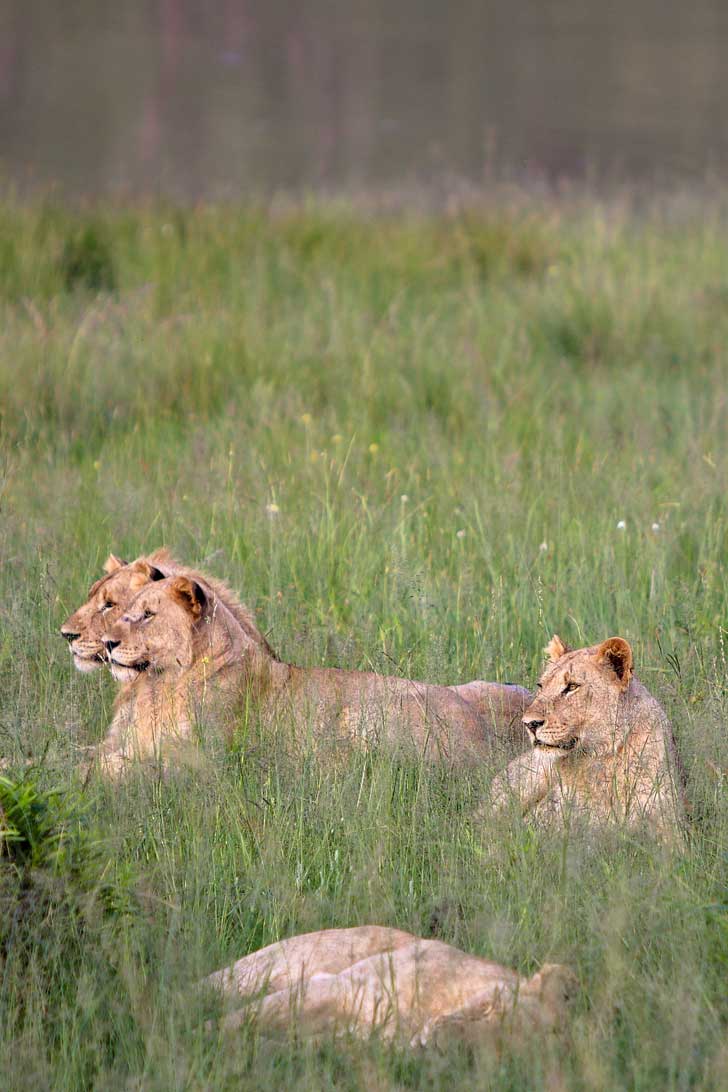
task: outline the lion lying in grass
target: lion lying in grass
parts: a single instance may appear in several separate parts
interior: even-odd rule
[[[111,728],[99,752],[104,769],[111,774],[120,773],[132,757],[157,756],[163,739],[176,745],[190,738],[194,724],[210,721],[231,730],[236,712],[251,703],[266,717],[281,715],[294,726],[299,740],[310,730],[315,738],[343,742],[398,744],[412,742],[420,754],[457,763],[491,756],[495,739],[493,718],[485,718],[451,689],[370,673],[319,668],[301,668],[280,662],[251,622],[245,627],[209,583],[181,574],[159,579],[154,565],[141,560],[134,563],[134,580],[144,582],[124,613],[101,639],[114,677],[123,684]],[[514,704],[523,708],[525,692],[506,686],[498,715],[512,722]]]
[[[204,983],[243,1005],[225,1018],[223,1026],[230,1031],[253,1019],[265,1034],[285,1035],[292,1027],[305,1036],[324,1037],[339,1033],[365,1038],[375,1032],[384,1039],[402,1039],[412,1046],[436,1045],[455,1038],[476,1045],[491,1040],[495,1046],[504,1028],[528,1036],[540,1031],[557,1032],[564,1026],[568,1002],[578,989],[575,975],[565,966],[546,964],[528,980],[500,965],[465,953],[438,940],[421,940],[406,932],[379,926],[367,926],[345,929],[331,929],[290,938],[263,949],[208,977]]]
[[[61,633],[68,641],[76,669],[86,672],[109,662],[102,636],[118,622],[137,594],[146,586],[173,576],[182,576],[192,580],[214,606],[218,623],[231,614],[232,620],[227,627],[227,655],[235,656],[244,648],[243,659],[254,661],[260,667],[258,651],[264,663],[277,663],[277,657],[257,628],[250,613],[224,584],[176,561],[165,548],[128,564],[111,554],[104,567],[104,576],[91,587],[88,599],[61,627]],[[202,712],[197,699],[192,703],[198,707],[191,714],[189,700],[178,693],[171,705],[168,688],[157,686],[131,689],[138,673],[125,671],[117,663],[114,673],[121,686],[111,727],[100,752],[109,771],[114,767],[122,768],[128,760],[120,740],[137,721],[147,722],[146,710],[154,691],[154,739],[172,731],[178,738],[189,736],[191,722]],[[475,681],[464,685],[433,689],[450,691],[457,700],[446,699],[449,706],[467,719],[478,718],[480,735],[511,743],[522,736],[521,715],[531,697],[530,693],[517,686]],[[215,690],[218,713],[223,691],[238,691],[239,687],[229,685],[228,672],[209,671],[209,660],[203,673],[205,681],[200,684],[208,699]],[[414,692],[424,692],[423,685],[402,680],[384,680],[381,676],[349,673],[369,681],[369,691],[384,683],[398,683]],[[150,740],[141,744],[141,753],[148,754],[158,746]],[[297,684],[299,669],[284,665],[291,678]],[[192,673],[180,687],[195,689]],[[181,731],[174,728],[175,718],[182,714]],[[379,701],[375,711],[381,719],[382,707]],[[233,640],[236,624],[243,631]],[[209,649],[201,651],[201,659],[206,660]]]
[[[515,759],[493,783],[491,802],[498,809],[507,808],[515,798],[524,812],[548,819],[569,813],[585,816],[590,822],[625,821],[633,825],[645,823],[668,838],[680,829],[684,816],[684,797],[676,776],[681,770],[669,720],[658,702],[633,675],[633,653],[627,641],[617,636],[594,646],[572,651],[555,635],[545,650],[549,660],[539,682],[536,696],[522,718],[533,740],[533,749]]]

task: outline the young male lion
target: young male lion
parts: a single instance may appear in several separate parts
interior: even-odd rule
[[[561,965],[546,964],[528,980],[511,969],[461,951],[438,940],[422,940],[406,932],[379,926],[364,926],[345,929],[331,929],[294,937],[275,943],[208,977],[204,983],[243,1005],[224,1019],[224,1028],[231,1030],[254,1018],[262,1031],[272,1035],[289,1033],[292,1027],[305,1036],[321,1037],[339,1033],[365,1038],[375,1032],[385,1039],[398,1038],[415,1047],[458,1038],[474,1045],[491,1040],[495,1046],[504,1028],[529,1036],[538,1031],[558,1031],[564,1026],[567,1006],[579,987],[573,972]]]
[[[498,809],[506,808],[515,797],[524,812],[547,818],[571,812],[594,822],[621,820],[633,825],[644,823],[668,837],[680,829],[684,816],[684,797],[676,776],[680,768],[670,723],[663,709],[633,674],[633,653],[627,641],[616,636],[597,645],[572,651],[555,635],[545,650],[549,659],[537,688],[536,696],[522,720],[532,739],[533,749],[515,759],[492,785],[491,803]]]
[[[328,738],[335,742],[357,740],[366,745],[379,741],[391,744],[413,742],[420,754],[459,762],[491,756],[495,738],[492,724],[450,689],[371,673],[319,668],[301,668],[279,661],[264,642],[248,631],[207,584],[179,575],[145,583],[125,612],[102,638],[114,678],[126,685],[117,703],[113,724],[100,752],[106,771],[119,773],[132,756],[147,757],[157,754],[162,740],[179,742],[190,737],[193,724],[206,720],[230,730],[237,708],[251,704],[266,717],[282,714],[301,738],[309,729],[317,739]],[[136,563],[143,575],[146,563]]]

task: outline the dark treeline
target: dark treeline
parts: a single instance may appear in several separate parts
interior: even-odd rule
[[[20,189],[60,181],[71,193],[164,192],[191,198],[284,188],[369,187],[455,176],[481,182],[489,170],[523,176],[580,177],[593,168],[630,179],[665,174],[688,180],[728,161],[728,137],[723,122],[728,76],[723,60],[728,42],[728,8],[718,0],[698,0],[688,7],[673,0],[604,3],[599,0],[525,0],[515,8],[504,0],[402,0],[394,6],[384,0],[311,0],[306,5],[287,0],[220,0],[212,5],[199,0],[77,0],[72,4],[7,0],[0,13],[0,168]]]

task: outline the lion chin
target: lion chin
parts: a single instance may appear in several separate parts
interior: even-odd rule
[[[578,742],[577,738],[573,737],[560,741],[549,742],[537,739],[533,742],[534,749],[548,751],[560,754],[567,754],[575,748]]]
[[[127,683],[133,681],[145,670],[148,665],[147,663],[137,666],[126,666],[119,664],[112,660],[110,666],[111,674],[116,681],[123,683]]]
[[[73,658],[74,666],[80,673],[90,673],[96,670],[102,666],[103,661],[97,657],[82,657],[72,652]]]

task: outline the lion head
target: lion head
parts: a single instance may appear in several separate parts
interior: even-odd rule
[[[613,746],[615,728],[619,719],[620,700],[629,687],[633,671],[633,656],[629,643],[621,637],[614,637],[592,647],[572,651],[555,635],[545,650],[549,660],[538,683],[535,699],[523,714],[523,723],[530,734],[535,748],[553,751],[555,757],[564,756],[577,747],[590,751],[599,751]]]
[[[92,585],[85,603],[65,621],[60,630],[62,636],[68,641],[75,667],[82,672],[89,672],[106,663],[105,649],[101,639],[103,635],[122,615],[127,606],[146,582],[164,579],[165,573],[149,562],[141,559],[131,563],[126,563],[111,553],[104,566],[104,576]]]
[[[169,670],[184,670],[190,668],[199,657],[201,639],[205,639],[205,629],[217,612],[226,611],[200,582],[178,574],[160,581],[149,581],[141,589],[115,624],[109,627],[103,636],[103,643],[113,676],[117,681],[129,682],[148,671],[160,674]]]

